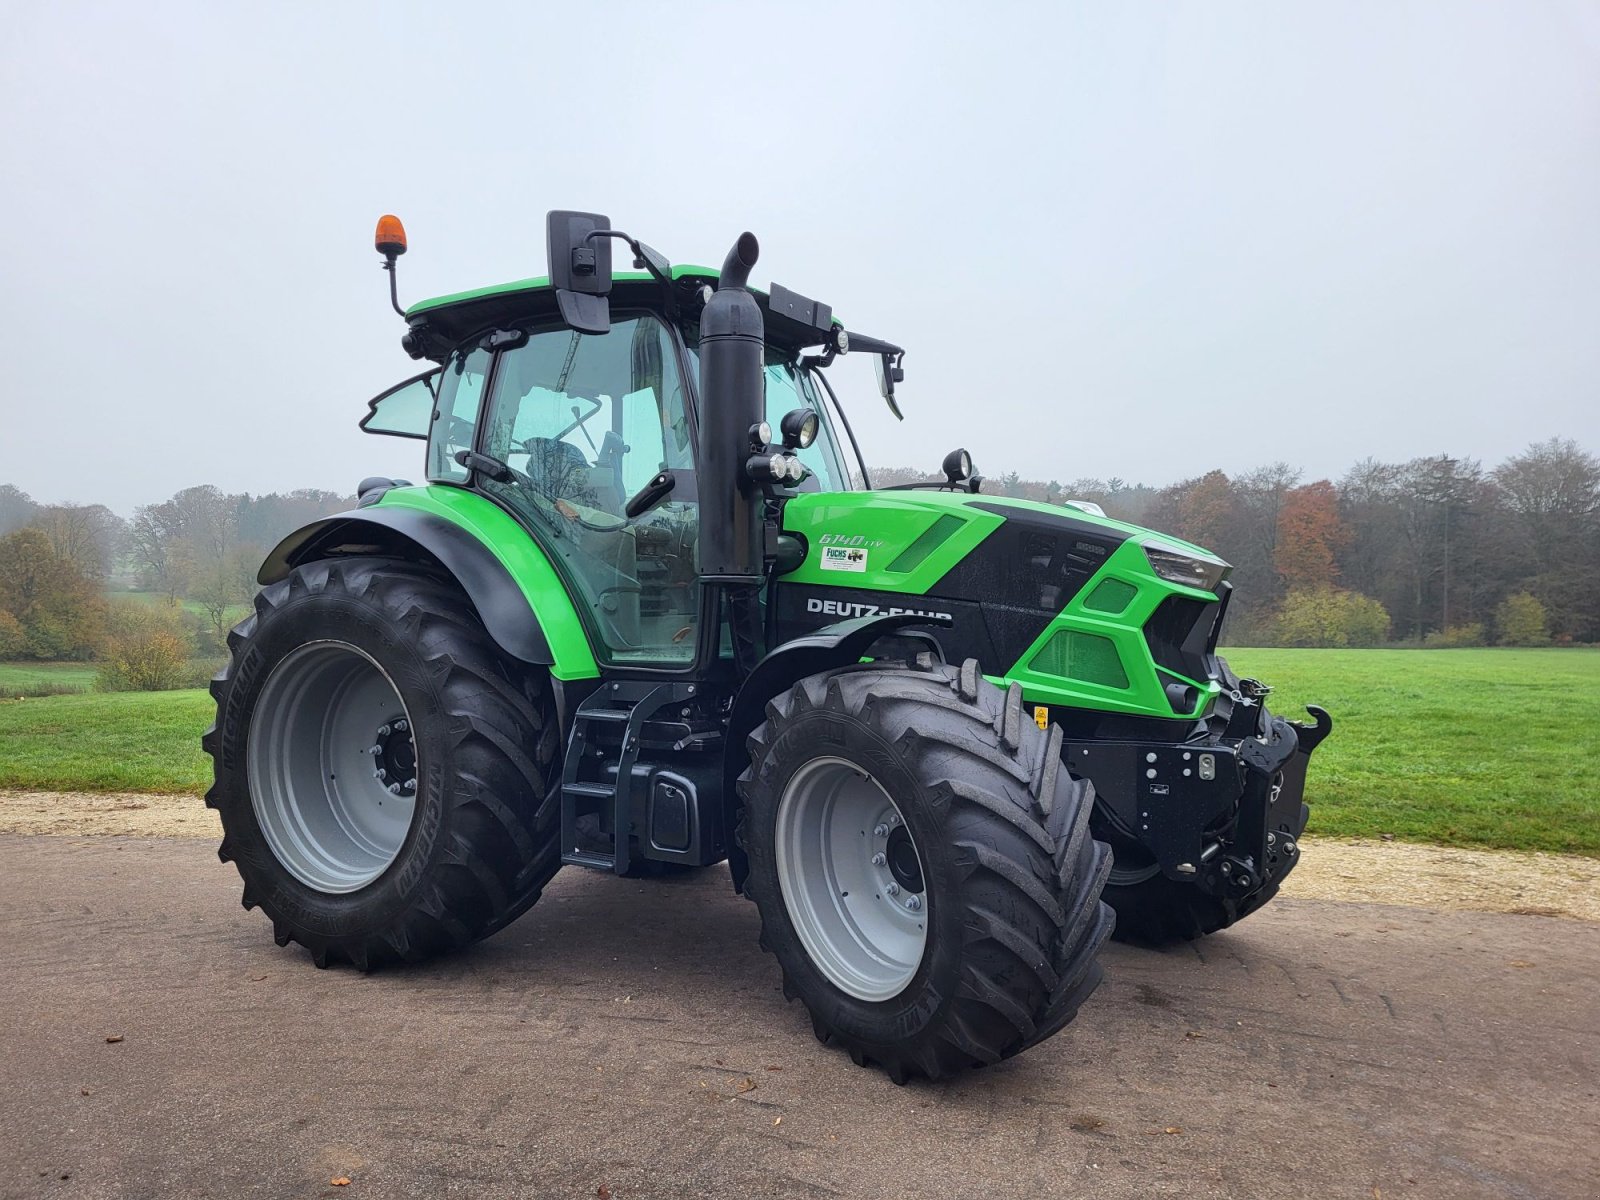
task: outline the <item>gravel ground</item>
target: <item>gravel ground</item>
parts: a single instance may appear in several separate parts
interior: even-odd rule
[[[1600,860],[1578,856],[1520,852],[1454,849],[1395,842],[1317,838],[1314,833],[1303,839],[1303,860],[1284,887],[1284,896],[1414,906],[1445,910],[1501,912],[1600,921]],[[60,835],[110,835],[136,837],[221,837],[217,818],[196,796],[99,793],[18,792],[0,790],[0,832]]]
[[[815,1041],[802,1007],[783,1002],[776,966],[757,946],[757,916],[719,868],[659,882],[564,870],[526,917],[467,952],[417,967],[376,972],[316,971],[300,947],[276,948],[266,919],[239,906],[240,880],[207,838],[0,836],[0,1198],[203,1197],[721,1198],[990,1198],[1412,1200],[1594,1200],[1600,1156],[1600,923],[1283,897],[1229,932],[1163,952],[1107,947],[1107,979],[1066,1031],[1013,1060],[937,1083],[899,1087]]]

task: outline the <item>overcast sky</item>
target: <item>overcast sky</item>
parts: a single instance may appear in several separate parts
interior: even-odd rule
[[[412,239],[399,276],[403,301],[544,272],[543,214],[552,207],[593,208],[680,262],[716,262],[743,228],[762,239],[757,273],[830,303],[849,327],[908,346],[903,425],[888,417],[863,357],[836,374],[872,463],[929,465],[964,444],[984,471],[1065,480],[1086,475],[1165,483],[1218,466],[1234,473],[1278,458],[1334,478],[1356,459],[1450,452],[1494,462],[1534,440],[1562,434],[1600,450],[1600,4],[1497,3],[780,5],[97,5],[7,0],[0,10],[0,475],[44,501],[103,501],[124,512],[198,481],[253,493],[308,485],[349,490],[366,473],[419,475],[419,445],[356,432],[368,396],[411,373],[370,237],[380,212],[400,213]]]

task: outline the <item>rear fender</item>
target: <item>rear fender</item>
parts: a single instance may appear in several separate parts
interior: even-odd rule
[[[950,619],[910,613],[855,618],[832,624],[781,644],[764,656],[740,687],[734,700],[725,742],[723,802],[726,829],[737,829],[739,799],[735,782],[749,764],[747,738],[764,719],[767,702],[805,677],[860,662],[878,641],[911,625],[950,625]],[[741,891],[748,868],[743,850],[735,844],[730,851],[729,863],[736,889]],[[940,658],[938,642],[927,634],[906,634],[924,642]]]
[[[579,678],[596,674],[591,655],[585,663],[582,655],[558,655],[552,649],[552,634],[558,644],[573,640],[559,636],[566,630],[547,630],[546,621],[577,622],[568,599],[540,606],[548,610],[541,615],[508,569],[492,551],[470,531],[440,515],[410,507],[375,506],[332,516],[310,523],[286,537],[268,554],[257,575],[263,586],[281,580],[302,563],[350,555],[377,555],[440,567],[461,586],[493,640],[507,654],[526,663],[552,666],[560,678]]]

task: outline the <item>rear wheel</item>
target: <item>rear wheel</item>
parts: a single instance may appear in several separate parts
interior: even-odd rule
[[[452,582],[385,559],[348,559],[304,565],[258,594],[254,614],[229,634],[230,662],[212,685],[219,716],[203,742],[214,761],[215,781],[206,802],[219,810],[225,834],[219,855],[240,870],[245,907],[265,910],[280,945],[292,940],[307,946],[318,966],[344,961],[365,969],[391,959],[414,960],[470,943],[505,925],[532,904],[559,865],[558,810],[550,784],[559,743],[546,676],[502,655]]]
[[[974,661],[954,669],[923,657],[910,667],[869,664],[808,677],[768,704],[766,722],[750,736],[751,765],[738,784],[744,805],[738,834],[751,866],[745,886],[762,916],[762,946],[778,957],[786,996],[803,1000],[820,1040],[842,1044],[858,1064],[880,1064],[897,1083],[999,1061],[1063,1028],[1102,977],[1095,955],[1111,929],[1111,913],[1098,901],[1110,855],[1087,831],[1093,789],[1062,767],[1059,731],[1047,735],[1023,716],[1020,688],[1003,692],[983,680]]]

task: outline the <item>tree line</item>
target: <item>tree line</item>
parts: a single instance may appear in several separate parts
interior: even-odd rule
[[[1083,499],[1098,504],[1111,517],[1170,533],[1209,549],[1233,564],[1234,592],[1224,636],[1229,644],[1374,645],[1390,641],[1419,645],[1600,643],[1600,460],[1567,438],[1532,445],[1489,469],[1474,459],[1440,455],[1396,463],[1364,458],[1337,480],[1305,480],[1301,470],[1281,462],[1232,476],[1215,470],[1160,488],[1118,479],[1027,480],[1012,471],[987,479],[982,490],[1054,504]],[[873,468],[874,486],[940,477],[938,472]]]
[[[983,491],[1059,505],[1089,500],[1114,518],[1166,532],[1213,550],[1233,565],[1234,593],[1224,637],[1231,645],[1451,645],[1600,643],[1600,460],[1569,440],[1552,438],[1488,468],[1475,460],[1444,455],[1394,463],[1365,458],[1337,480],[1304,480],[1302,471],[1282,462],[1231,476],[1215,470],[1161,488],[1114,479],[1028,480],[1013,471],[986,479]],[[256,496],[191,486],[124,519],[102,505],[39,504],[11,484],[0,485],[0,660],[101,660],[110,679],[183,676],[183,662],[220,654],[226,629],[252,595],[258,563],[281,537],[308,521],[353,506],[354,497],[314,488]],[[912,468],[873,468],[875,487],[941,477]],[[119,603],[119,593],[143,592],[143,604]]]
[[[257,496],[226,493],[211,484],[182,489],[164,502],[141,506],[126,520],[102,505],[40,504],[11,484],[0,484],[0,660],[98,660],[105,686],[170,686],[207,672],[222,648],[226,630],[253,594],[255,572],[266,552],[283,536],[305,522],[353,506],[355,497],[311,489]],[[128,593],[142,594],[138,604]]]

